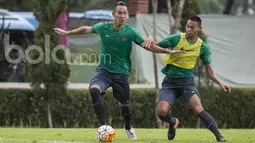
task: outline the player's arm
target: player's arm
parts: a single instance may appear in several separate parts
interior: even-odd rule
[[[139,32],[138,32],[132,27],[131,31],[132,29],[132,41],[136,43],[138,45],[149,51],[151,50],[146,46],[145,48],[145,44],[146,45],[150,45],[153,41],[153,39],[150,35],[145,41],[144,39]]]
[[[133,29],[134,33],[134,37],[133,41],[138,45],[144,48],[145,50],[150,51],[156,53],[170,53],[170,54],[183,52],[182,53],[185,51],[175,50],[171,50],[167,48],[161,48],[160,46],[156,46],[152,36],[147,36],[149,37],[145,40],[141,37],[140,33]]]
[[[155,41],[153,40],[152,36],[148,36],[147,40],[144,41],[140,46],[147,50],[148,51],[150,51],[156,53],[168,53],[172,50],[168,49],[162,48],[158,46],[155,45]]]
[[[181,53],[186,53],[186,51],[182,50],[173,50],[170,48],[163,48],[159,46],[159,43],[155,44],[151,44],[151,45],[149,49],[153,52],[158,53],[166,53],[170,54]]]
[[[203,42],[201,49],[201,53],[200,58],[205,66],[206,68],[210,79],[221,87],[224,91],[228,91],[231,92],[231,88],[226,85],[222,83],[216,78],[215,73],[211,65],[210,51],[209,50],[208,46],[204,43]]]
[[[66,31],[62,29],[58,28],[54,28],[54,30],[57,34],[67,36],[71,35],[75,35],[86,34],[91,33],[91,28],[93,27],[87,26],[81,26],[81,27],[68,31]]]
[[[210,65],[206,65],[206,68],[208,73],[211,80],[217,84],[225,91],[231,92],[231,88],[227,85],[220,82],[216,77],[213,69],[211,65],[209,64]]]
[[[67,32],[67,35],[74,35],[87,34],[92,33],[91,29],[93,28],[90,26],[82,26],[76,29],[71,30]]]
[[[150,35],[146,41],[145,39],[145,42],[140,45],[142,47],[148,51],[150,51],[154,53],[164,53],[168,54],[181,53],[186,53],[185,51],[179,50],[172,50],[169,48],[163,48],[155,44],[154,40],[150,40],[149,37],[150,39]]]
[[[177,47],[175,46],[179,43],[181,36],[180,38],[180,34],[174,34],[162,40],[158,43],[152,42],[154,43],[150,45],[150,49],[164,49],[168,53],[172,54],[177,53],[186,53],[186,51],[180,50],[171,50],[171,48]],[[166,52],[161,52],[164,53]]]
[[[103,23],[99,23],[95,24],[95,25],[91,27],[92,26],[82,26],[78,28],[68,31],[66,31],[62,29],[58,28],[54,28],[54,30],[57,34],[62,35],[67,35],[65,36],[72,35],[88,34],[91,33],[100,33],[100,32],[102,29],[104,25]]]

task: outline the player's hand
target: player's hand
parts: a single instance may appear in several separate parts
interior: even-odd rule
[[[142,44],[142,47],[145,48],[150,48],[151,44],[155,43],[154,42],[153,38],[151,37],[153,36],[149,36]]]
[[[173,54],[184,53],[188,53],[184,50],[175,50],[167,49],[168,53]]]
[[[230,93],[231,91],[231,89],[228,85],[222,84],[219,86],[225,91]]]
[[[64,36],[68,35],[68,32],[62,29],[58,28],[54,28],[55,33],[57,33],[59,35],[63,35]]]

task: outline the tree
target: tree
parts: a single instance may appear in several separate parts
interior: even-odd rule
[[[172,21],[172,5],[171,0],[167,0],[167,4],[168,14],[170,29],[170,33],[171,33]]]
[[[37,52],[36,50],[32,50],[31,53],[32,60],[35,60],[39,58],[41,54],[45,55],[41,62],[37,63],[30,63],[29,73],[30,73],[31,86],[35,95],[42,96],[46,104],[47,115],[49,123],[49,127],[52,128],[53,126],[52,122],[51,105],[55,103],[54,98],[67,95],[67,91],[66,87],[67,83],[70,73],[69,67],[66,61],[64,48],[62,46],[62,50],[53,51],[56,50],[56,46],[58,45],[59,37],[54,33],[53,28],[55,28],[56,22],[60,13],[65,9],[66,9],[68,4],[68,0],[53,0],[55,1],[49,0],[37,0],[38,6],[34,10],[34,14],[36,18],[39,23],[39,27],[35,30],[35,41],[37,46],[41,47],[42,52]],[[62,63],[61,64],[60,60],[65,62]]]
[[[186,0],[179,0],[178,3],[177,13],[176,13],[174,25],[171,27],[171,34],[177,33],[178,27],[180,27],[179,24],[180,26],[180,22],[182,18],[182,14],[183,8],[185,1]]]

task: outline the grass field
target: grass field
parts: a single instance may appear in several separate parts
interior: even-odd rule
[[[38,143],[42,142],[47,143],[73,143],[71,142],[80,143],[97,143],[96,136],[96,129],[32,129],[10,128],[0,128],[0,143]],[[214,136],[208,130],[204,129],[178,129],[176,138],[172,141],[168,141],[166,138],[167,129],[136,129],[136,131],[138,138],[136,141],[134,141],[127,139],[122,129],[116,129],[116,138],[114,142],[119,143],[167,143],[171,142],[176,143],[207,143],[216,142]],[[255,130],[243,130],[239,129],[239,130],[230,129],[228,130],[221,130],[223,134],[229,143],[255,143]]]

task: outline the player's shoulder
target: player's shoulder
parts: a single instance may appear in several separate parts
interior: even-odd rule
[[[107,27],[111,26],[113,23],[111,22],[99,22],[95,24],[94,25],[94,26]]]
[[[210,50],[208,45],[203,41],[202,40],[201,50],[200,48],[201,53],[210,53]]]
[[[132,36],[137,34],[139,32],[134,28],[136,27],[132,27],[134,26],[128,24],[124,24],[124,26],[122,32],[123,33],[126,35],[131,35]]]
[[[135,27],[131,26],[133,25],[128,24],[124,24],[125,31],[126,30],[134,32],[136,31]]]
[[[202,40],[202,43],[201,48],[209,49],[207,48],[209,48],[207,44]]]
[[[113,26],[113,22],[111,21],[106,21],[101,23],[103,23],[103,25],[108,26]]]
[[[169,38],[181,38],[181,36],[185,33],[177,33],[170,35]]]
[[[173,40],[177,42],[181,39],[181,33],[178,33],[170,35],[165,39],[169,40]]]

